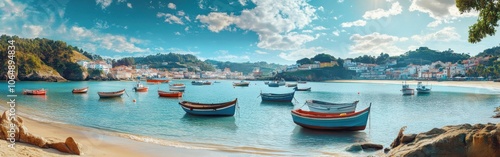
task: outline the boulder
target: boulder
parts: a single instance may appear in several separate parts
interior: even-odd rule
[[[72,137],[68,137],[65,142],[65,143],[68,147],[72,154],[75,154],[80,155],[80,148],[78,144],[76,143]]]
[[[346,148],[346,151],[351,152],[358,152],[363,150],[364,151],[374,151],[383,149],[383,146],[379,144],[367,143],[356,143]]]

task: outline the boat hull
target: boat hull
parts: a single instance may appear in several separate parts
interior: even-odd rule
[[[354,113],[357,106],[358,101],[356,101],[352,103],[330,103],[321,101],[313,100],[307,100],[306,103],[311,111],[315,112],[328,113]]]
[[[134,91],[137,92],[147,92],[148,90],[148,88],[146,87],[134,87]]]
[[[431,89],[417,89],[417,93],[422,94],[429,94],[431,91]]]
[[[180,92],[170,92],[158,91],[159,96],[162,97],[182,97],[182,94],[184,93]]]
[[[167,79],[147,79],[146,82],[151,83],[167,83],[170,81]]]
[[[370,107],[360,112],[355,114],[354,112],[352,116],[346,115],[345,117],[323,118],[317,117],[315,118],[302,115],[296,112],[292,111],[292,116],[294,123],[305,128],[323,130],[346,131],[352,131],[365,130],[369,115]]]
[[[305,88],[299,88],[295,87],[294,90],[297,91],[311,91],[311,87]]]
[[[292,93],[279,94],[267,93],[261,93],[262,102],[263,101],[268,101],[285,102],[291,102],[294,97],[294,93],[296,92],[292,92]]]
[[[112,92],[98,92],[98,94],[100,98],[106,98],[121,97],[125,92],[125,90],[120,90],[122,91]]]
[[[27,90],[23,91],[23,94],[26,95],[46,95],[46,90]]]
[[[233,116],[235,112],[236,104],[234,104],[226,107],[214,109],[203,109],[189,108],[181,105],[182,108],[186,113],[194,115],[209,116]]]
[[[278,87],[281,86],[277,83],[268,83],[268,86],[271,87]]]
[[[414,95],[414,89],[403,89],[401,90],[403,94],[404,95]]]
[[[185,86],[170,86],[169,89],[171,91],[185,91]]]

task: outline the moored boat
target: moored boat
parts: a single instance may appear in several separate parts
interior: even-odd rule
[[[359,101],[355,101],[351,103],[333,103],[316,100],[306,100],[306,104],[308,105],[310,111],[316,112],[327,113],[352,113],[354,112]]]
[[[370,111],[371,105],[370,106],[362,111],[350,113],[323,113],[310,111],[306,111],[301,109],[292,110],[291,113],[294,123],[301,126],[305,128],[314,129],[325,130],[350,131],[365,130]]]
[[[431,92],[431,88],[429,88],[422,84],[422,82],[418,82],[416,90],[417,90],[417,93],[422,94],[427,94]]]
[[[235,112],[237,100],[237,97],[235,100],[227,102],[210,104],[206,103],[201,103],[185,101],[179,102],[179,103],[182,108],[186,113],[195,115],[212,116],[233,116]]]
[[[311,87],[306,88],[302,88],[294,87],[294,90],[297,91],[311,91]]]
[[[184,91],[186,86],[183,84],[172,84],[170,85],[169,86],[169,90],[172,91]]]
[[[148,91],[148,87],[144,86],[142,83],[141,84],[139,80],[136,85],[133,89],[135,92],[147,92]]]
[[[296,82],[299,84],[306,84],[308,82],[304,81],[300,81],[300,80]]]
[[[23,94],[26,95],[46,95],[47,90],[46,90],[42,88],[43,89],[29,90],[23,90]]]
[[[170,92],[166,91],[158,90],[158,93],[160,97],[182,97],[182,95],[183,93],[178,91]]]
[[[88,87],[83,88],[77,89],[76,88],[72,90],[72,93],[78,94],[83,93],[87,93],[88,91]]]
[[[168,83],[169,81],[169,79],[167,78],[149,78],[145,81],[148,83]]]
[[[100,97],[101,98],[109,98],[116,97],[120,97],[125,93],[125,89],[122,90],[113,92],[98,92],[98,94]]]
[[[207,81],[203,81],[203,85],[211,85],[212,83],[213,82]]]
[[[262,101],[272,101],[287,102],[291,102],[294,97],[295,90],[294,92],[281,94],[269,93],[260,93],[260,95],[262,99]]]
[[[402,90],[403,95],[414,95],[414,89],[409,87],[409,85],[405,83],[407,82],[405,81],[402,86],[401,92]]]
[[[250,82],[241,81],[239,82],[233,82],[233,86],[235,86],[248,87],[250,83]]]
[[[270,87],[279,87],[280,85],[276,82],[269,82],[268,85]]]
[[[297,83],[286,83],[286,87],[297,87]]]

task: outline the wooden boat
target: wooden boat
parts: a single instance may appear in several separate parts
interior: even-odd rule
[[[203,85],[211,85],[212,83],[213,82],[207,81],[203,81]]]
[[[299,84],[306,84],[308,82],[304,81],[300,81],[300,80],[296,82]]]
[[[427,94],[431,92],[431,88],[427,88],[426,86],[421,83],[423,82],[418,82],[417,87],[416,89],[418,94]]]
[[[262,101],[272,101],[287,102],[291,102],[294,96],[295,90],[294,92],[281,94],[267,93],[261,93],[260,95],[262,99]]]
[[[235,86],[248,87],[250,83],[251,82],[240,81],[242,82],[233,82],[233,86]]]
[[[23,90],[23,94],[26,95],[46,95],[46,91],[48,90],[46,90],[42,88],[43,89],[29,90]]]
[[[98,94],[100,97],[101,98],[109,98],[116,97],[120,97],[125,93],[125,89],[122,90],[113,92],[98,92]]]
[[[280,86],[279,83],[275,82],[272,82],[268,83],[268,86],[271,87],[279,87]]]
[[[136,85],[133,89],[135,92],[147,92],[148,91],[148,87],[144,86],[142,83],[141,84],[139,80]]]
[[[301,110],[303,109],[292,110],[291,113],[294,123],[301,126],[305,128],[313,129],[326,130],[350,131],[365,130],[370,111],[371,105],[370,106],[362,111],[350,113],[324,113],[309,111]]]
[[[410,88],[408,84],[406,84],[406,81],[405,81],[402,86],[401,92],[402,90],[403,95],[414,95],[414,89]]]
[[[287,82],[286,87],[297,87],[297,84],[295,83],[288,83]]]
[[[302,88],[294,87],[294,90],[297,91],[311,91],[311,87],[306,88]]]
[[[169,86],[169,90],[172,91],[184,91],[186,86],[183,84],[172,84],[170,85]]]
[[[228,102],[219,103],[211,104],[192,102],[186,101],[179,102],[179,103],[182,108],[186,113],[195,115],[214,116],[233,116],[235,112],[237,100],[237,97],[235,100]]]
[[[307,100],[306,103],[308,106],[310,111],[316,112],[327,113],[352,113],[354,112],[359,101],[355,101],[351,103],[333,103],[315,100]]]
[[[167,83],[169,82],[168,78],[149,78],[145,81],[148,83]]]
[[[88,87],[84,87],[86,88],[74,89],[73,88],[72,93],[78,94],[83,93],[87,93],[88,91]]]
[[[178,91],[172,92],[170,92],[159,90],[158,89],[158,93],[160,97],[182,97],[182,95],[183,93]]]
[[[202,81],[192,81],[192,83],[191,81],[192,85],[203,85],[204,82]]]

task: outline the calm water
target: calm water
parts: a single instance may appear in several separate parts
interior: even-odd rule
[[[500,105],[500,91],[496,89],[486,89],[455,87],[433,86],[433,92],[427,95],[401,96],[400,85],[357,83],[315,83],[299,84],[299,88],[312,87],[312,92],[296,92],[294,103],[263,103],[259,96],[260,91],[279,93],[291,92],[292,88],[284,87],[272,88],[259,81],[251,82],[249,87],[232,87],[232,81],[222,81],[209,86],[191,86],[190,80],[173,80],[174,83],[185,83],[187,87],[182,99],[190,101],[205,102],[216,102],[229,101],[237,97],[239,107],[234,117],[200,117],[187,115],[178,104],[179,99],[157,97],[157,89],[169,90],[167,84],[158,85],[148,84],[150,91],[146,93],[131,92],[135,82],[71,82],[61,83],[39,82],[18,82],[15,90],[43,88],[48,89],[47,97],[18,95],[17,102],[24,108],[35,111],[36,115],[66,123],[152,137],[168,141],[177,141],[189,148],[189,143],[238,151],[252,150],[265,153],[288,155],[320,155],[324,153],[343,153],[345,148],[355,142],[368,141],[388,146],[395,137],[402,126],[408,126],[406,133],[418,133],[446,125],[469,123],[499,123],[500,119],[491,119],[493,108]],[[373,103],[367,130],[355,132],[327,132],[304,129],[293,123],[289,110],[301,107],[307,99],[313,99],[336,102],[349,102],[360,100],[357,110],[363,109]],[[97,91],[116,91],[125,88],[128,94],[116,99],[99,99]],[[70,92],[74,88],[80,88],[90,86],[88,94],[75,95]],[[1,90],[0,95],[7,95],[6,90]],[[0,86],[7,87],[6,82],[1,82]]]

